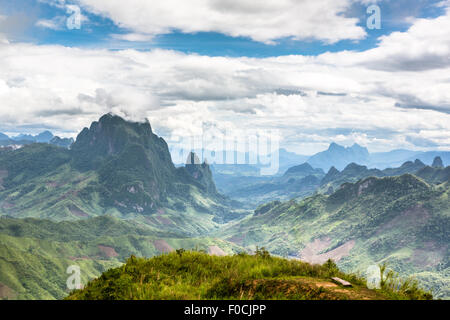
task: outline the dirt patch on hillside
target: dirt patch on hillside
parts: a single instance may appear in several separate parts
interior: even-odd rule
[[[355,246],[355,241],[351,240],[336,248],[330,251],[324,253],[320,253],[325,250],[330,246],[332,241],[330,238],[322,239],[324,240],[316,239],[307,245],[300,253],[300,259],[306,262],[314,264],[321,264],[325,263],[328,259],[332,259],[336,262],[340,261],[344,257],[348,256],[351,250]]]
[[[400,226],[417,227],[425,224],[430,217],[430,213],[422,206],[424,205],[419,204],[409,209],[404,211],[388,222],[384,224],[379,227],[376,233],[378,235],[390,229],[394,229]]]
[[[14,204],[10,202],[5,201],[1,204],[1,208],[6,209],[10,209],[15,207],[15,204]]]
[[[114,248],[108,246],[98,245],[99,250],[100,250],[103,255],[109,258],[116,257],[119,255],[115,250]]]
[[[174,251],[174,249],[164,240],[160,240],[162,239],[153,241],[153,244],[156,249],[161,253],[169,253]]]
[[[49,181],[51,182],[47,182],[46,185],[47,187],[54,188],[59,187],[60,185],[58,182],[54,181]]]
[[[357,286],[350,288],[344,288],[333,283],[327,279],[307,278],[297,278],[295,279],[257,279],[238,284],[241,294],[241,298],[248,299],[253,299],[257,293],[267,296],[273,296],[280,295],[287,299],[293,299],[306,298],[310,300],[373,300],[386,299],[381,294],[369,289]]]
[[[208,250],[208,254],[212,255],[221,256],[226,256],[227,254],[219,247],[215,245],[211,245],[213,246],[209,246]]]
[[[159,216],[156,216],[157,221],[161,224],[165,225],[169,225],[173,224],[171,220],[165,217],[161,216],[157,215]]]
[[[5,285],[0,283],[0,299],[15,299],[16,297],[16,293],[12,289]]]
[[[227,239],[226,240],[230,242],[234,243],[238,245],[243,245],[243,243],[245,238],[245,234],[241,234],[239,235],[235,235]]]
[[[68,258],[73,261],[86,260],[91,260],[91,258],[87,256],[77,257],[69,256]]]
[[[69,211],[74,215],[80,217],[88,217],[88,214],[83,211],[76,206],[74,205],[70,205],[69,207]]]
[[[424,244],[423,248],[416,249],[411,253],[410,261],[416,266],[422,268],[434,267],[441,263],[444,258],[447,249],[446,247],[440,248],[433,242],[428,242]]]

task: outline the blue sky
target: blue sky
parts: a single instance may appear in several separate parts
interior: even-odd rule
[[[265,44],[243,36],[234,37],[218,32],[206,32],[184,33],[179,30],[174,30],[169,33],[156,35],[153,39],[146,41],[122,41],[111,38],[111,34],[126,34],[133,31],[120,26],[107,16],[90,12],[85,9],[81,9],[81,13],[89,20],[83,22],[80,30],[74,29],[70,30],[63,26],[58,30],[36,26],[36,22],[42,19],[50,20],[60,16],[70,16],[65,6],[61,7],[55,6],[52,1],[14,0],[0,0],[0,13],[10,16],[17,16],[24,20],[20,33],[12,32],[11,40],[32,42],[38,44],[56,44],[74,47],[87,47],[104,48],[115,50],[130,48],[141,50],[160,48],[211,56],[233,56],[264,57],[297,54],[306,55],[315,55],[327,52],[338,52],[344,50],[354,50],[361,51],[376,47],[379,37],[397,31],[406,31],[411,24],[406,21],[408,17],[423,18],[431,18],[444,14],[444,8],[434,6],[439,0],[432,1],[412,0],[380,1],[376,4],[381,8],[382,20],[382,28],[370,30],[366,28],[366,21],[370,15],[366,11],[369,5],[357,2],[340,15],[359,19],[358,25],[366,29],[367,35],[362,40],[344,40],[331,44],[316,39],[294,40],[290,37],[277,39],[275,44]],[[78,1],[67,0],[66,4],[79,4]]]
[[[372,151],[383,151],[401,148],[419,150],[450,149],[450,1],[400,0],[267,0],[263,2],[252,0],[166,0],[161,2],[137,0],[0,0],[0,132],[35,134],[47,128],[62,136],[75,137],[80,130],[107,112],[113,112],[133,120],[149,119],[153,129],[170,143],[176,143],[180,138],[198,135],[206,127],[229,132],[236,136],[245,136],[248,132],[278,130],[281,146],[302,154],[310,154],[325,149],[332,141],[349,146],[356,142]],[[381,9],[381,29],[369,29],[367,8],[375,3]],[[68,29],[67,23],[74,5],[81,10],[80,29]]]

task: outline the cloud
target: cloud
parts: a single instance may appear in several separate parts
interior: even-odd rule
[[[147,51],[128,50],[110,51],[106,50],[17,43],[0,44],[0,105],[1,131],[13,132],[17,128],[34,127],[38,124],[74,134],[104,113],[112,111],[134,120],[150,119],[153,128],[168,140],[200,134],[204,123],[209,123],[238,134],[245,134],[245,130],[281,130],[284,145],[308,153],[318,151],[331,141],[349,144],[357,142],[377,151],[399,147],[412,148],[450,148],[450,135],[448,125],[450,121],[450,66],[443,64],[429,68],[397,67],[412,57],[418,60],[425,58],[432,48],[419,48],[426,43],[426,37],[418,36],[433,26],[443,26],[449,18],[448,12],[443,16],[425,21],[420,19],[406,32],[393,34],[391,39],[383,38],[377,48],[361,52],[342,52],[322,54],[316,57],[296,55],[266,58],[230,57],[211,57],[158,49]],[[433,51],[444,56],[448,40],[446,31],[440,30],[430,36],[443,49]],[[393,50],[392,39],[400,39],[405,48],[417,49],[414,56],[407,50]],[[374,68],[375,62],[389,62],[392,57],[397,61],[394,67]],[[234,11],[251,10],[238,6]],[[418,138],[428,139],[423,144]]]
[[[41,19],[37,21],[35,25],[38,27],[54,30],[61,30],[65,28],[66,21],[67,17],[63,16],[57,16],[51,19]]]
[[[361,65],[374,70],[398,72],[410,72],[434,70],[450,67],[450,4],[446,4],[445,14],[433,19],[413,19],[411,27],[405,32],[394,32],[388,35],[380,36],[378,47],[358,53],[345,51],[338,54],[334,54],[324,55],[324,62],[333,60],[343,65]]]
[[[427,148],[432,147],[436,147],[439,145],[433,141],[429,139],[424,138],[419,136],[406,136],[406,141],[411,143],[416,146],[421,147],[425,147]]]
[[[125,2],[121,0],[77,0],[83,9],[110,18],[118,25],[139,34],[155,35],[171,33],[176,30],[186,33],[205,32],[218,32],[234,37],[247,37],[259,42],[272,43],[279,39],[288,37],[299,40],[312,39],[320,40],[329,43],[333,43],[346,39],[356,40],[363,39],[366,35],[364,29],[358,25],[359,20],[342,15],[352,4],[353,0],[318,0],[314,1],[280,0],[257,1],[251,0],[202,0],[180,1],[175,0],[153,1],[129,0]]]
[[[139,33],[128,33],[126,34],[111,34],[111,37],[114,39],[127,41],[132,42],[145,42],[150,41],[152,40],[154,36],[152,35],[145,34]]]

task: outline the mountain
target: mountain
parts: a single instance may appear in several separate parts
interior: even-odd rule
[[[27,141],[41,143],[49,143],[50,141],[54,136],[51,132],[47,130],[42,132],[37,135],[34,136],[29,134],[20,134],[16,136],[11,138],[12,140],[17,141]]]
[[[331,193],[344,183],[351,182],[356,182],[364,178],[371,177],[378,177],[399,176],[405,174],[413,174],[431,184],[438,184],[447,181],[450,167],[445,168],[437,166],[435,167],[426,166],[421,160],[416,159],[414,162],[410,161],[406,162],[401,166],[397,168],[388,168],[383,170],[375,169],[369,169],[365,166],[358,165],[354,163],[349,164],[343,171],[339,171],[333,167],[329,171],[326,176],[322,179],[320,188],[317,191],[324,193]],[[439,162],[438,157],[434,161]]]
[[[384,152],[380,152],[370,153],[370,161],[369,165],[374,168],[383,169],[391,167],[399,167],[404,163],[408,161],[413,161],[418,158],[418,156],[421,152],[409,150],[401,149],[391,150],[393,151]]]
[[[284,176],[299,176],[299,175],[303,177],[314,174],[323,174],[323,170],[319,169],[315,169],[308,163],[303,163],[303,164],[289,168],[285,173]]]
[[[369,153],[367,149],[356,144],[351,147],[346,147],[333,143],[332,143],[327,150],[317,153],[306,160],[315,168],[321,168],[327,172],[332,166],[340,170],[344,169],[349,163],[357,163],[361,165],[365,165],[371,168],[376,168],[382,170],[394,167],[398,167],[406,162],[418,160],[422,161],[424,163],[431,164],[434,158],[439,157],[443,160],[443,165],[446,163],[450,163],[450,152],[446,151],[431,151],[425,152],[400,149],[384,152]]]
[[[332,257],[344,271],[365,273],[369,266],[384,263],[404,277],[413,276],[438,297],[450,298],[449,256],[450,201],[450,179],[438,185],[432,185],[411,174],[405,174],[400,176],[379,178],[375,177],[364,178],[354,183],[345,183],[329,195],[317,194],[299,201],[278,202],[271,205],[261,212],[261,206],[253,216],[219,231],[220,237],[245,247],[265,246],[271,252],[284,256],[296,257],[308,262],[321,263]]]
[[[225,193],[228,196],[247,205],[249,207],[256,206],[274,200],[287,200],[293,198],[299,198],[311,195],[320,185],[321,180],[325,174],[322,169],[314,169],[308,162],[294,167],[287,170],[285,174],[281,176],[276,176],[270,179],[261,179],[245,185],[237,188],[236,185]]]
[[[279,148],[279,174],[283,174],[284,173],[290,168],[305,162],[308,160],[309,156],[301,155],[297,154],[293,152],[290,152],[285,149],[281,148],[280,150]]]
[[[2,185],[0,192],[0,214],[9,215],[16,217],[31,217],[61,220],[85,218],[109,214],[120,217],[134,217],[151,225],[162,227],[166,230],[181,232],[187,234],[198,234],[217,227],[221,222],[239,217],[231,206],[234,203],[217,193],[208,168],[202,167],[203,178],[200,182],[185,167],[177,168],[173,165],[166,142],[152,132],[150,124],[129,122],[117,116],[108,114],[81,131],[70,150],[46,144],[31,144],[14,151],[0,153],[0,172],[3,172]]]
[[[72,138],[62,138],[55,136],[49,141],[49,145],[50,144],[60,147],[66,148],[70,148],[73,143],[74,143],[74,139]]]
[[[218,195],[217,189],[213,180],[212,173],[210,168],[206,161],[200,163],[198,156],[194,153],[191,152],[188,157],[186,164],[184,168],[189,174],[191,176],[198,182],[203,186],[204,190],[210,194]],[[178,170],[183,170],[182,168]]]
[[[258,159],[258,154],[247,152],[244,153],[235,151],[224,151],[214,152],[210,150],[197,149],[192,151],[199,155],[203,155],[202,159],[208,158],[208,155],[215,154],[222,163],[212,163],[211,165],[213,173],[218,175],[241,176],[245,178],[250,176],[255,177],[261,177],[261,169],[266,167],[269,165],[264,165],[260,163],[261,159]],[[270,155],[270,159],[276,159],[278,166],[278,171],[272,175],[280,175],[284,174],[286,170],[293,166],[300,164],[306,161],[309,156],[300,155],[293,152],[290,152],[282,148]],[[173,156],[177,159],[176,164],[180,164],[183,162],[179,160],[179,155],[175,153]],[[250,160],[255,161],[256,162],[250,164]],[[226,163],[230,161],[232,163]]]
[[[20,134],[12,138],[11,138],[4,134],[0,133],[0,147],[13,146],[17,146],[21,147],[21,146],[30,144],[35,143],[45,143],[54,145],[65,148],[69,148],[74,141],[73,138],[62,138],[55,136],[49,131],[45,131],[35,136],[24,134]]]
[[[439,157],[435,157],[431,166],[435,168],[442,168],[444,167],[443,162],[441,158],[441,157],[437,156]]]
[[[346,166],[351,163],[355,163],[366,164],[369,162],[369,154],[368,149],[355,144],[351,147],[344,147],[339,145],[335,143],[331,143],[329,147],[326,151],[320,152],[310,157],[307,161],[309,164],[316,168],[320,168],[327,171],[333,166],[340,170],[342,170]]]
[[[9,136],[7,136],[7,135],[0,132],[0,141],[5,140],[9,140]]]
[[[52,140],[54,136],[53,135],[50,131],[45,131],[41,133],[40,133],[34,137],[36,142],[41,143],[48,143]]]
[[[149,257],[179,248],[209,250],[216,253],[233,253],[244,249],[226,241],[211,238],[207,235],[225,223],[248,215],[248,211],[236,208],[239,204],[218,193],[208,164],[194,161],[178,168],[173,165],[166,142],[154,134],[148,122],[130,122],[108,113],[81,131],[70,149],[58,147],[47,143],[29,143],[17,149],[10,147],[0,149],[0,298],[27,299],[61,299],[69,293],[66,289],[67,267],[74,264],[82,268],[84,283],[112,267],[120,266],[130,254]]]
[[[18,135],[10,138],[13,140],[16,141],[25,141],[36,142],[36,140],[35,136],[28,134],[20,134]]]
[[[423,162],[428,164],[432,164],[432,163],[436,157],[440,157],[443,163],[443,165],[450,165],[450,151],[429,151],[427,152],[422,152],[417,155],[416,158],[421,160]],[[407,160],[411,160],[413,159],[409,159]]]

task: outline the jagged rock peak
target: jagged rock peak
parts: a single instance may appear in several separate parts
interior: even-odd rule
[[[443,162],[441,158],[441,157],[438,156],[434,158],[432,165],[432,167],[439,168],[443,168],[444,166]]]

